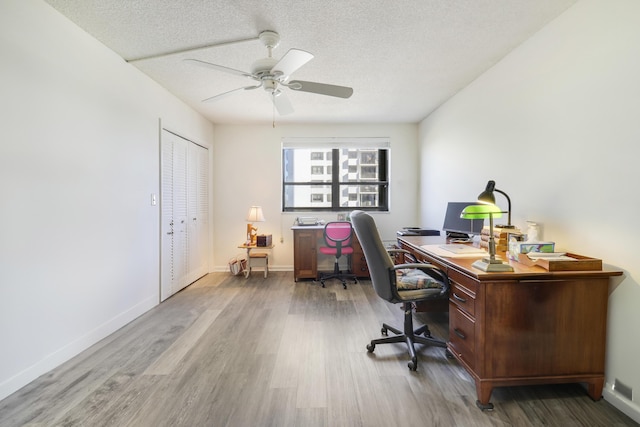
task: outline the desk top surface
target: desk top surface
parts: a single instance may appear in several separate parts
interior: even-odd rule
[[[326,224],[319,224],[315,225],[294,225],[290,228],[293,230],[309,230],[324,229],[325,225]]]
[[[262,246],[252,245],[248,245],[245,243],[237,246],[238,248],[251,249],[270,249],[274,248],[275,245],[271,244],[272,245]]]
[[[606,277],[623,275],[623,271],[603,267],[603,270],[579,271],[548,271],[539,266],[528,266],[515,261],[508,260],[504,252],[498,252],[497,254],[504,262],[509,264],[514,268],[514,272],[485,272],[471,266],[473,262],[486,255],[458,257],[446,257],[428,249],[428,245],[437,245],[446,243],[446,239],[442,236],[398,236],[398,241],[403,242],[417,252],[433,258],[439,263],[473,277],[481,281],[496,280],[552,279],[587,276],[590,277]]]

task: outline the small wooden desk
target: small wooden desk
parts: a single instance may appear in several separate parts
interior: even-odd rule
[[[274,245],[265,246],[249,245],[245,244],[239,245],[238,248],[242,248],[246,249],[247,253],[247,264],[246,268],[244,272],[245,278],[248,278],[251,272],[252,266],[252,258],[261,258],[265,259],[264,278],[267,278],[268,272],[268,254],[257,253],[251,254],[252,249],[273,249]]]
[[[490,397],[494,387],[524,385],[580,382],[588,384],[588,395],[595,400],[601,399],[604,380],[608,288],[611,276],[623,275],[620,270],[549,272],[540,267],[511,262],[514,272],[487,273],[470,266],[478,258],[455,258],[443,257],[427,250],[422,245],[444,244],[443,237],[403,236],[398,238],[398,246],[411,252],[418,260],[432,263],[446,271],[451,283],[449,302],[449,336],[448,349],[474,379],[480,409],[491,409]],[[502,259],[506,260],[505,253],[498,253]]]

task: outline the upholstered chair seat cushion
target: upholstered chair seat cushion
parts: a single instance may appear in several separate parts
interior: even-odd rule
[[[408,290],[431,289],[442,289],[443,284],[420,270],[411,268],[412,269],[400,269],[396,270],[396,283],[398,291]]]

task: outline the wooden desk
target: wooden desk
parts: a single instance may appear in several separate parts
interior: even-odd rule
[[[323,234],[324,226],[319,225],[317,226],[293,226],[292,228],[294,235],[294,277],[295,281],[302,279],[318,279],[318,274],[317,266],[318,246],[324,244],[324,239]],[[360,278],[369,278],[369,273],[364,254],[354,232],[352,238],[353,253],[351,256],[351,272]]]
[[[433,263],[447,272],[451,282],[449,305],[449,336],[448,349],[474,379],[480,409],[491,409],[490,397],[494,387],[539,384],[583,382],[588,385],[587,392],[593,400],[601,399],[604,379],[607,308],[608,292],[610,277],[621,275],[621,270],[549,272],[538,266],[529,267],[516,262],[510,262],[515,272],[487,273],[470,266],[477,258],[446,258],[435,254],[420,246],[445,243],[441,237],[414,237],[404,236],[398,238],[398,246],[413,253],[417,259]],[[503,252],[501,258],[506,259]]]

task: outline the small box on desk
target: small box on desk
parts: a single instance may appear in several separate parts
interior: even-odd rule
[[[527,242],[517,241],[513,239],[508,243],[507,254],[508,258],[512,260],[518,261],[521,254],[534,253],[553,253],[555,249],[555,242]]]
[[[259,247],[267,247],[272,245],[272,235],[270,234],[268,235],[257,235],[256,238],[256,246]]]

